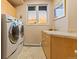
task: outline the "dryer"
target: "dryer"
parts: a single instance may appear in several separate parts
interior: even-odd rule
[[[24,27],[23,22],[19,19],[17,20],[16,20],[19,27],[19,37],[18,44],[19,44],[23,43],[24,35]]]
[[[19,37],[17,41],[17,49],[15,53],[11,56],[10,57],[9,59],[17,59],[18,56],[22,50],[23,46],[24,33],[24,26],[21,20],[20,19],[16,19],[15,24],[16,22],[16,24],[19,28]],[[16,57],[15,58],[15,56],[16,56]]]
[[[2,53],[1,51],[2,55],[2,58],[0,59],[7,59],[15,53],[17,49],[18,43],[17,44],[19,37],[19,27],[16,23],[14,19],[16,19],[14,17],[3,14],[1,16],[1,43],[2,47],[1,45]]]
[[[20,20],[22,19],[17,19],[16,22],[18,24],[19,28],[19,38],[17,43],[18,45],[18,47],[17,52],[18,50],[17,55],[21,52],[21,51],[23,47],[23,43],[24,35],[24,26],[22,21]]]

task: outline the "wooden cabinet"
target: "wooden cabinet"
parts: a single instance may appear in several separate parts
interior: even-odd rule
[[[52,42],[51,46],[52,44],[51,50],[52,48],[52,59],[70,59],[70,57],[74,57],[72,58],[76,57],[76,52],[75,54],[76,46],[76,39],[72,39],[63,37],[58,37],[54,36],[54,38],[52,35]]]
[[[75,39],[63,37],[56,36],[54,35],[50,35],[43,32],[42,35],[42,40],[43,38],[42,42],[42,46],[47,59],[76,59],[77,56],[76,55],[75,50],[77,50],[77,47],[76,43],[77,45],[77,40]]]
[[[51,52],[50,54],[51,50],[50,48],[52,47],[50,47],[51,43],[51,36],[46,34],[47,33],[42,33],[42,45],[45,55],[47,59],[51,59]]]

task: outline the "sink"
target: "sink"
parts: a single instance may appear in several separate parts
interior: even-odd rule
[[[50,31],[57,31],[57,29],[47,29]]]

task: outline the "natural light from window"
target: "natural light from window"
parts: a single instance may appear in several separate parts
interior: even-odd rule
[[[48,19],[47,6],[48,5],[34,5],[36,4],[32,5],[29,4],[28,7],[28,19],[27,23],[30,25],[38,24],[39,25],[43,25],[47,24],[47,19],[48,21],[47,17]]]

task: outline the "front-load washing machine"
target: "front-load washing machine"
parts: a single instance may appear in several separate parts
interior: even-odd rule
[[[19,55],[23,47],[23,43],[24,35],[24,27],[23,23],[20,19],[16,19],[16,22],[19,28],[19,38],[17,44],[18,44],[17,48],[18,46],[17,51],[17,57]]]
[[[17,49],[15,53],[11,56],[10,55],[9,59],[18,59],[18,56],[22,50],[23,46],[24,33],[24,26],[21,20],[20,19],[16,19],[16,21],[14,21],[18,27],[19,29],[19,37],[17,41]],[[16,57],[15,58],[15,56],[16,56]]]
[[[16,22],[14,20],[15,18],[11,16],[8,16],[4,14],[2,14],[1,17],[1,46],[2,44],[1,48],[2,52],[1,51],[2,57],[1,59],[9,59],[10,55],[11,56],[16,52],[18,44],[17,44],[19,37],[19,26],[17,26]]]
[[[19,27],[19,37],[18,44],[21,44],[23,42],[24,36],[24,27],[23,22],[19,19],[18,18],[17,23]]]

